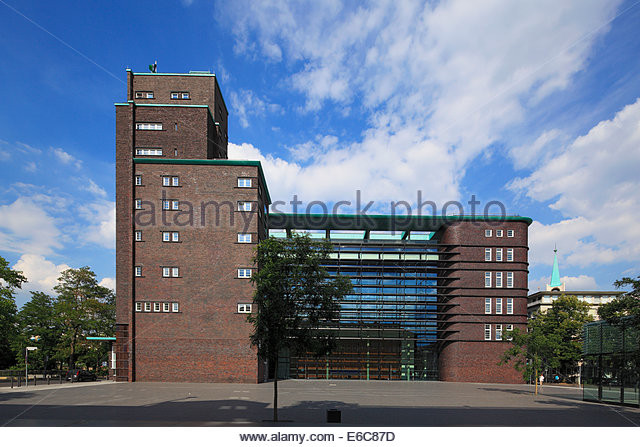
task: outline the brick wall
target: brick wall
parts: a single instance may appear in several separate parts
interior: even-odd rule
[[[445,340],[439,354],[439,371],[441,380],[453,381],[521,383],[523,377],[510,365],[497,365],[503,353],[508,347],[507,342],[495,341],[496,325],[500,324],[504,333],[507,324],[513,324],[515,328],[525,329],[526,325],[526,309],[528,285],[528,228],[525,222],[505,221],[497,225],[486,222],[460,222],[447,226],[439,235],[440,241],[451,253],[447,280],[441,282],[443,292],[448,298],[447,314],[442,318],[441,327],[447,331],[444,335]],[[491,340],[484,340],[484,324],[491,324]],[[503,248],[503,261],[495,262],[495,248]],[[506,262],[507,247],[515,249],[513,262]],[[492,272],[491,288],[485,287],[485,272]],[[507,298],[513,298],[513,314],[507,315]],[[513,272],[513,288],[507,288],[507,272]],[[485,314],[485,298],[491,298],[491,314]],[[496,298],[502,298],[502,314],[496,314]],[[502,287],[496,287],[496,272],[502,272]],[[492,250],[491,261],[485,261],[485,247]],[[492,237],[484,237],[487,229],[492,230]],[[496,230],[503,230],[503,237],[496,237]],[[514,230],[514,237],[507,237],[507,230]]]

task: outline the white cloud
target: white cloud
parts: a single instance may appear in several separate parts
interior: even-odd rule
[[[21,142],[17,142],[14,148],[20,152],[27,154],[31,153],[32,154],[38,155],[42,153],[42,150],[34,147],[28,144]]]
[[[272,113],[281,113],[282,109],[279,105],[269,103],[258,97],[253,91],[241,89],[239,92],[230,92],[230,100],[232,109],[231,112],[239,121],[241,126],[245,128],[249,127],[249,117],[252,116],[263,117],[267,112]]]
[[[22,288],[23,292],[30,291],[41,291],[49,294],[53,293],[53,287],[57,285],[57,281],[63,271],[70,268],[67,264],[56,264],[46,259],[44,256],[35,254],[23,254],[13,267],[13,269],[23,272],[29,282],[24,284]]]
[[[22,253],[31,253],[40,255],[51,254],[54,249],[62,248],[61,235],[55,218],[48,214],[45,210],[50,204],[49,197],[41,195],[35,195],[31,197],[20,197],[8,205],[0,205],[0,250]]]
[[[79,206],[78,209],[79,214],[88,223],[80,227],[79,241],[89,242],[94,243],[108,249],[115,249],[115,202],[101,200],[96,202]]]
[[[600,122],[586,134],[577,138],[556,156],[550,159],[528,177],[515,179],[509,187],[539,202],[551,201],[550,207],[560,212],[566,218],[559,222],[545,225],[536,222],[531,227],[532,249],[530,259],[532,263],[543,262],[539,251],[549,254],[552,243],[558,243],[568,265],[579,265],[602,264],[640,259],[640,198],[640,176],[640,99],[618,112],[613,119]]]
[[[574,291],[589,291],[600,290],[599,286],[598,286],[594,277],[586,275],[581,275],[577,276],[562,276],[560,279],[565,285],[567,293]],[[531,294],[540,291],[546,291],[546,286],[550,281],[550,276],[543,277],[533,280],[529,280],[529,293]]]
[[[66,164],[73,164],[79,170],[82,166],[82,162],[60,148],[50,148],[53,154],[61,163]]]
[[[104,198],[108,195],[107,194],[105,190],[90,179],[89,179],[81,181],[85,184],[84,189],[100,197]]]
[[[544,131],[534,142],[528,145],[519,146],[510,149],[509,154],[516,169],[529,168],[540,163],[542,159],[547,159],[552,155],[556,153],[558,148],[565,142],[563,134],[557,129],[553,129],[548,131]]]
[[[100,279],[99,285],[105,287],[106,287],[114,291],[116,290],[116,282],[115,278],[111,277],[106,277],[101,280]]]
[[[608,29],[606,24],[620,2],[596,1],[559,4],[551,0],[527,3],[506,1],[470,2],[464,0],[431,3],[382,1],[365,5],[337,1],[296,3],[274,1],[259,2],[239,1],[224,4],[225,17],[236,39],[236,51],[255,57],[259,53],[274,62],[282,61],[297,69],[288,79],[289,85],[305,96],[304,110],[313,111],[335,104],[345,113],[352,109],[364,113],[369,127],[356,142],[337,142],[320,157],[292,162],[265,157],[253,147],[256,156],[269,160],[269,180],[278,198],[298,193],[313,199],[337,200],[352,197],[355,189],[362,189],[372,198],[400,200],[420,189],[427,191],[433,201],[459,200],[461,182],[471,162],[489,145],[500,140],[507,129],[523,121],[528,107],[567,85],[574,74],[583,68],[594,41]],[[551,132],[535,144],[528,164],[538,159],[543,149],[559,137]],[[317,146],[318,138],[297,147],[304,150]],[[299,175],[296,182],[289,177],[294,174]]]
[[[35,162],[31,161],[28,161],[24,166],[25,171],[29,172],[33,172],[32,173],[37,171],[37,165]]]

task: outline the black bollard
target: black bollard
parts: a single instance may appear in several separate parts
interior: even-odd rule
[[[327,423],[341,423],[341,411],[336,409],[331,409],[327,410]]]

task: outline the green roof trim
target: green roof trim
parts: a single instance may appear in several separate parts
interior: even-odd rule
[[[201,76],[216,77],[215,73],[153,73],[149,72],[135,73],[134,71],[133,75],[136,76]]]
[[[411,231],[436,231],[446,224],[462,221],[491,222],[522,222],[529,225],[533,222],[531,218],[519,216],[431,216],[382,215],[356,214],[303,214],[269,213],[269,228],[276,229],[305,229],[309,230],[318,229],[350,230]]]
[[[266,179],[260,161],[252,160],[241,160],[219,159],[172,159],[156,158],[152,159],[142,158],[134,158],[133,160],[135,164],[160,164],[183,165],[210,165],[233,166],[254,166],[258,167],[262,183],[266,193],[268,204],[272,203],[269,191],[266,183]]]

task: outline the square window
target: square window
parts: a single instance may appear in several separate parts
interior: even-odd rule
[[[135,178],[135,185],[137,186],[141,186],[142,184],[142,176],[140,175],[136,175]]]
[[[505,328],[506,330],[506,331],[510,332],[513,331],[513,325],[511,324],[507,324]],[[508,341],[512,340],[512,336],[509,336],[509,334],[506,338]]]
[[[170,277],[171,273],[171,269],[168,267],[163,267],[162,270],[162,276],[165,277]]]
[[[502,339],[502,325],[500,324],[496,324],[495,334],[495,338],[497,341],[501,341]]]
[[[179,269],[178,267],[174,267],[171,269],[171,273],[172,277],[179,277]]]
[[[172,242],[179,242],[179,232],[172,232],[171,234],[172,238]]]
[[[506,306],[507,314],[513,314],[513,298],[507,298],[507,302]]]
[[[179,186],[179,177],[175,176],[171,178],[172,186],[176,187]]]
[[[161,303],[157,302],[155,302],[154,305],[154,312],[160,312],[161,308]]]
[[[252,211],[252,202],[248,202],[240,201],[238,203],[238,211]]]
[[[179,99],[179,93],[177,92],[171,92],[171,99]]]
[[[496,298],[496,314],[502,314],[502,298]]]
[[[136,312],[141,312],[142,310],[142,303],[140,302],[136,302],[135,307]]]
[[[507,251],[507,262],[513,262],[514,249],[512,248],[508,248]]]
[[[147,92],[146,94],[146,98],[149,99],[153,99],[154,97],[154,93],[152,92]]]
[[[489,324],[485,324],[484,327],[484,339],[487,340],[491,340],[491,325]]]
[[[179,303],[175,302],[173,303],[172,304],[172,312],[179,312]]]
[[[162,186],[170,186],[170,177],[163,176],[162,179]]]
[[[144,305],[144,311],[146,312],[150,312],[151,310],[151,303],[149,302],[145,302]]]
[[[496,282],[495,286],[498,287],[503,287],[502,276],[502,272],[497,272],[495,273],[496,277]]]
[[[142,241],[142,231],[138,230],[136,230],[135,232],[134,230],[135,241]]]
[[[491,314],[491,299],[489,298],[485,298],[485,314]]]
[[[507,286],[508,288],[512,288],[514,287],[513,280],[513,272],[507,272]]]
[[[177,200],[172,200],[171,203],[171,209],[174,210],[179,210],[179,201]]]
[[[497,248],[496,251],[496,262],[502,262],[502,256],[503,252],[502,248]]]
[[[136,199],[135,202],[135,209],[139,210],[143,209],[142,206],[142,200],[140,199]]]
[[[514,237],[514,234],[515,236],[514,230],[507,230],[507,237]]]
[[[163,305],[163,312],[170,312],[170,303],[166,302],[164,302]]]
[[[491,272],[485,272],[485,288],[487,288],[491,287]]]
[[[162,232],[162,238],[163,242],[170,242],[170,237],[171,233],[169,232]]]
[[[496,229],[496,237],[503,237],[503,231],[502,229],[498,229],[497,231]]]
[[[162,206],[163,210],[169,210],[170,208],[170,201],[168,200],[163,200],[162,202]]]
[[[485,248],[485,261],[491,261],[491,248]]]
[[[142,275],[142,267],[140,266],[135,266],[134,272],[135,270],[135,276],[137,277],[141,277]]]
[[[485,230],[485,237],[491,237],[492,235],[492,230],[488,229],[489,230]]]
[[[250,278],[251,276],[251,269],[238,269],[238,277],[241,278]]]
[[[252,304],[247,303],[237,304],[237,312],[240,313],[251,313],[252,308]]]
[[[238,178],[238,187],[245,188],[250,188],[252,183],[252,179],[250,178]]]
[[[242,233],[238,233],[238,242],[241,243],[251,243],[252,239],[252,235],[250,234]]]
[[[182,99],[189,99],[189,96],[190,98],[189,92],[183,92],[182,95]]]
[[[137,99],[139,98],[143,98],[143,92],[136,92],[135,94],[135,98]]]

